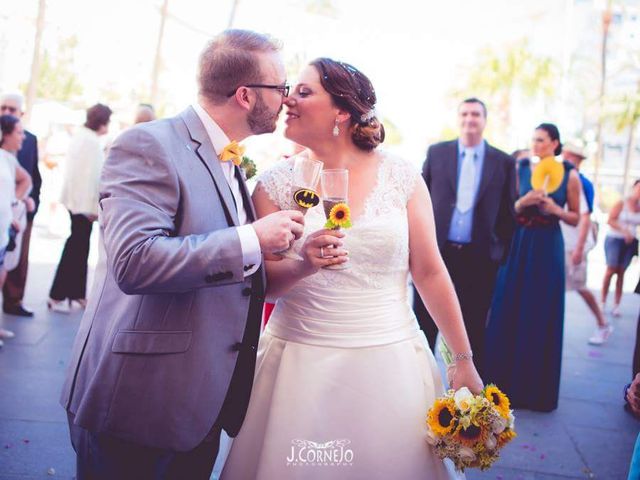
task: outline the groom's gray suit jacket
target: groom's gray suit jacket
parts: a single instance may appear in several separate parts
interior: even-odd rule
[[[135,126],[119,136],[111,148],[101,176],[100,199],[100,222],[107,254],[107,272],[102,278],[97,278],[77,334],[60,403],[75,417],[75,423],[93,432],[104,432],[141,445],[183,451],[192,449],[204,439],[216,420],[234,434],[239,429],[245,414],[251,387],[259,331],[264,280],[263,269],[246,278],[239,238],[235,228],[239,221],[233,197],[205,128],[191,107],[176,117]],[[244,182],[240,181],[249,220],[256,217]]]

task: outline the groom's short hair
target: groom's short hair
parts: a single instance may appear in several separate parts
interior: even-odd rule
[[[255,54],[260,53],[278,52],[281,48],[281,44],[271,37],[266,35],[247,30],[231,29],[223,32],[212,39],[204,49],[200,56],[198,78],[200,95],[213,102],[219,104],[227,100],[228,94],[243,85],[254,83],[260,83],[262,79],[262,73]]]

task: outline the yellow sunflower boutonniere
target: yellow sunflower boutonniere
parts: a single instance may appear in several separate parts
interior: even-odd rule
[[[324,228],[329,229],[349,228],[352,226],[351,219],[351,214],[349,206],[345,203],[338,203],[331,208],[327,221]]]

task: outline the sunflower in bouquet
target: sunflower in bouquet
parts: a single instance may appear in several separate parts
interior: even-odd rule
[[[438,398],[430,409],[427,416],[428,435],[427,440],[440,458],[448,458],[453,461],[457,470],[463,471],[467,468],[479,468],[484,470],[490,467],[499,457],[499,451],[516,436],[514,428],[514,419],[508,398],[496,385],[490,384],[485,387],[479,395],[473,395],[465,386],[457,391],[450,390],[442,397]]]

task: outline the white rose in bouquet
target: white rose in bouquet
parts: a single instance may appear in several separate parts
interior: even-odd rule
[[[454,395],[454,400],[457,408],[462,412],[467,412],[471,407],[472,401],[474,397],[473,395],[467,387],[463,387],[456,391]]]

